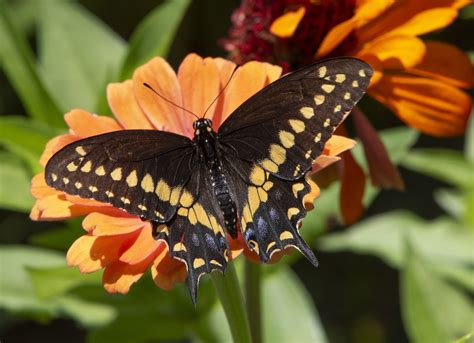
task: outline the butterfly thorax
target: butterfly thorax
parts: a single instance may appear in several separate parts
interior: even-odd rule
[[[198,119],[193,125],[195,132],[194,142],[198,149],[201,161],[205,163],[208,169],[208,178],[209,186],[212,187],[214,195],[215,195],[222,213],[223,218],[227,231],[233,238],[237,238],[237,220],[235,204],[231,196],[228,182],[224,173],[221,161],[220,161],[216,146],[216,135],[212,128],[212,122],[208,119]]]

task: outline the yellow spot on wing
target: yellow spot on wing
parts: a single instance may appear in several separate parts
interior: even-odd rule
[[[130,200],[124,197],[121,197],[120,200],[125,204],[130,204]]]
[[[148,193],[150,193],[154,192],[155,188],[153,179],[151,175],[150,174],[146,174],[143,178],[141,182],[141,186],[144,191]]]
[[[182,242],[179,242],[174,245],[172,250],[175,252],[183,251],[187,251],[186,247],[185,246]]]
[[[277,144],[272,144],[270,147],[270,159],[278,165],[280,165],[284,163],[286,159],[286,150],[281,146]]]
[[[52,178],[53,182],[57,180],[57,178],[58,178],[56,174],[52,173],[51,176],[51,180]]]
[[[71,162],[66,166],[68,167],[66,167],[68,171],[72,172],[77,170],[78,166],[73,162]]]
[[[314,115],[314,109],[311,107],[303,107],[300,109],[300,113],[307,119],[309,119],[313,117]]]
[[[86,152],[82,146],[77,146],[75,150],[77,154],[78,153],[81,156],[85,156],[86,154]]]
[[[305,155],[305,159],[309,159],[311,156],[312,150],[311,149],[307,151]]]
[[[282,130],[280,131],[279,132],[279,138],[282,145],[287,149],[293,147],[295,143],[295,136],[291,133],[287,131]]]
[[[314,100],[316,105],[320,105],[324,103],[325,99],[325,96],[321,94],[318,94],[314,96]]]
[[[107,197],[111,198],[115,196],[114,195],[111,191],[106,191],[105,193]]]
[[[174,206],[178,204],[178,203],[182,188],[181,186],[176,186],[178,187],[174,187],[171,191],[170,197],[169,201],[172,206]]]
[[[303,121],[295,119],[291,119],[288,121],[291,127],[296,133],[300,133],[304,131],[305,129],[305,124]]]
[[[87,173],[91,171],[92,163],[91,161],[87,161],[81,168],[81,171],[85,173]]]
[[[292,190],[295,197],[298,197],[298,192],[299,192],[304,189],[304,184],[302,183],[296,183],[292,185]]]
[[[82,183],[78,182],[77,182],[74,184],[77,189],[81,189],[82,187]]]
[[[323,125],[324,127],[328,127],[330,124],[330,119],[328,119],[330,118],[326,119]]]
[[[344,95],[344,100],[349,100],[351,98],[351,94],[348,92],[347,91]]]
[[[197,218],[194,210],[192,209],[190,209],[188,215],[188,219],[191,224],[194,225],[197,223]]]
[[[268,193],[262,188],[258,188],[257,190],[259,198],[261,202],[266,202],[268,199]]]
[[[120,181],[122,177],[122,168],[115,168],[110,175],[113,180],[116,181]]]
[[[180,205],[184,207],[191,207],[194,201],[194,199],[191,193],[185,190],[184,190],[181,196],[180,201]]]
[[[98,191],[98,188],[94,186],[90,186],[88,187],[89,191],[93,193]]]
[[[129,187],[135,187],[137,184],[138,183],[137,174],[135,170],[134,170],[127,176],[126,181]]]
[[[301,211],[298,208],[294,207],[288,209],[288,214],[287,212],[288,219],[292,220],[291,219],[291,218],[299,213]]]
[[[141,204],[140,204],[137,206],[140,210],[145,211],[147,210],[147,207],[145,205]]]
[[[168,201],[170,200],[171,190],[168,184],[162,179],[160,179],[157,184],[155,192],[160,200],[164,201]]]
[[[95,171],[95,174],[99,175],[97,176],[102,176],[106,174],[106,172],[103,166],[99,166]]]
[[[248,188],[248,198],[249,208],[253,216],[258,208],[259,208],[260,203],[260,199],[256,187],[251,186],[249,187]]]
[[[320,134],[319,132],[315,137],[314,142],[317,143],[321,140],[322,136],[321,132]]]
[[[63,179],[64,184],[68,185],[67,184],[69,183],[69,179],[65,177]]]
[[[269,159],[265,159],[260,162],[260,163],[262,166],[264,168],[269,171],[274,173],[278,172],[278,166],[276,163]]]
[[[318,71],[318,75],[321,79],[322,78],[326,75],[327,71],[327,68],[324,66],[323,66],[319,68]]]
[[[366,73],[364,69],[360,69],[358,74],[360,75],[358,76],[365,77],[366,77]]]
[[[321,87],[323,91],[327,93],[331,93],[335,88],[335,85],[327,84],[323,84]]]
[[[200,258],[195,258],[193,262],[193,268],[196,269],[204,265],[205,265],[205,263],[204,259]]]
[[[344,82],[346,78],[347,77],[343,74],[336,74],[335,78],[335,82],[340,83]]]
[[[357,88],[355,87],[359,87],[359,84],[357,80],[354,80],[352,83],[352,87]]]
[[[336,105],[334,109],[334,112],[339,112],[341,110],[342,106],[340,105]]]
[[[249,177],[252,184],[259,186],[263,184],[264,183],[266,179],[265,177],[265,173],[264,169],[257,165],[254,165],[252,169]]]
[[[269,181],[268,181],[263,185],[263,189],[266,191],[269,191],[273,186],[273,182]]]
[[[197,221],[201,224],[209,228],[210,229],[212,229],[212,226],[205,210],[201,204],[197,203],[195,203],[193,207],[195,213],[197,218]]]
[[[294,238],[293,234],[289,231],[283,231],[280,235],[280,240],[294,239],[292,238]]]
[[[210,262],[212,264],[220,267],[224,267],[223,266],[221,263],[214,259],[213,258]]]
[[[267,245],[266,252],[268,253],[272,247],[276,245],[276,242],[273,241],[271,242]]]

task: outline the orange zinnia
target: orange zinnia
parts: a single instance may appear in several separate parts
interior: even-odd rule
[[[173,102],[195,113],[201,114],[222,89],[236,67],[235,63],[219,58],[202,58],[192,53],[186,57],[176,74],[166,61],[157,57],[137,69],[132,79],[121,83],[110,84],[107,89],[108,101],[116,119],[96,115],[77,109],[65,114],[65,120],[70,129],[69,133],[53,138],[47,145],[40,161],[43,167],[54,153],[70,143],[83,138],[116,130],[135,129],[155,129],[172,131],[189,137],[193,135],[193,118],[178,108],[158,97],[143,86],[144,81],[149,84],[162,95]],[[88,273],[104,269],[103,284],[107,291],[125,293],[150,267],[155,284],[164,289],[170,289],[178,282],[184,281],[186,277],[185,264],[169,257],[167,243],[152,238],[151,224],[105,203],[66,194],[47,186],[42,172],[32,179],[32,192],[37,200],[31,212],[32,220],[61,220],[84,215],[83,226],[87,233],[76,240],[68,251],[67,260],[69,265],[78,267],[81,272]],[[237,69],[230,84],[209,111],[207,117],[212,120],[215,129],[244,101],[281,75],[281,68],[267,63],[250,62]],[[324,152],[314,163],[314,172],[338,160],[338,154],[354,146],[354,141],[340,136],[333,136],[326,144]],[[243,251],[250,259],[254,257],[240,237],[235,241],[228,235],[233,259]],[[312,192],[304,199],[307,206],[312,208],[312,203],[319,194],[319,188],[312,182]]]
[[[433,41],[424,41],[418,37],[449,25],[457,16],[459,9],[473,1],[467,0],[327,0],[315,1],[305,0],[251,1],[243,0],[241,7],[233,13],[233,25],[224,46],[232,58],[240,63],[252,58],[278,64],[287,70],[295,69],[325,57],[351,55],[362,59],[371,64],[375,71],[368,94],[392,110],[402,121],[424,133],[442,137],[462,134],[465,130],[472,106],[472,98],[463,90],[472,87],[474,82],[474,69],[467,55],[451,44]],[[364,146],[372,182],[377,186],[403,189],[403,184],[397,169],[390,163],[384,147],[375,130],[360,110],[356,107],[352,117],[359,136]],[[341,166],[341,206],[346,222],[350,223],[358,219],[363,210],[362,199],[365,186],[365,175],[348,151]]]

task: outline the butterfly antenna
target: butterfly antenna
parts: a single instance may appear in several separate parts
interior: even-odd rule
[[[175,103],[161,95],[156,91],[148,84],[147,83],[143,83],[144,86],[148,88],[161,98],[171,104],[187,112],[192,115],[198,119],[200,119],[196,114],[189,110]]]
[[[209,110],[212,106],[217,100],[221,95],[229,84],[233,77],[235,73],[238,68],[238,66],[236,66],[233,71],[229,79],[224,86],[220,91],[218,94],[210,104],[205,111],[202,118],[205,118],[206,115]]]

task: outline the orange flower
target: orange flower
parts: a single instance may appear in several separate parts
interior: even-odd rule
[[[171,289],[176,283],[186,280],[185,264],[169,257],[167,244],[163,241],[153,239],[149,223],[104,203],[72,196],[47,186],[42,172],[32,179],[32,193],[37,200],[30,215],[33,220],[61,220],[84,215],[83,227],[87,233],[76,240],[68,251],[67,260],[69,265],[78,267],[81,272],[88,273],[104,269],[103,278],[104,287],[110,292],[125,293],[150,267],[155,284],[164,289]],[[220,58],[202,58],[193,54],[186,56],[177,73],[159,56],[136,70],[132,79],[121,83],[110,84],[107,89],[108,101],[116,119],[99,116],[77,109],[65,114],[65,120],[70,129],[69,133],[53,138],[47,145],[40,161],[44,166],[54,153],[69,143],[87,137],[111,131],[129,129],[154,129],[167,130],[191,137],[193,118],[176,107],[158,97],[142,85],[145,81],[166,98],[198,114],[202,114],[229,79],[235,68],[235,64]],[[248,62],[235,72],[232,82],[209,111],[208,115],[217,129],[226,117],[249,97],[281,76],[281,68],[262,62]],[[339,159],[338,154],[353,147],[355,142],[344,137],[334,136],[326,145],[324,152],[314,163],[314,172]],[[241,239],[233,240],[229,237],[233,258],[237,257],[246,247]],[[317,186],[312,184],[313,190],[304,200],[310,208],[314,200],[319,194]]]
[[[432,41],[423,41],[418,36],[446,27],[456,18],[460,8],[472,2],[468,0],[344,0],[337,1],[281,0],[268,3],[264,0],[244,1],[240,8],[234,13],[230,39],[224,42],[224,46],[235,60],[244,61],[249,58],[276,63],[289,70],[322,58],[344,55],[351,55],[362,59],[371,64],[375,71],[368,94],[392,110],[402,121],[424,133],[436,136],[452,136],[462,134],[465,130],[472,106],[472,98],[463,90],[472,87],[474,82],[474,69],[467,55],[450,44]],[[375,130],[359,109],[353,117],[355,126],[364,146],[372,181],[376,186],[403,189],[403,182],[396,168],[391,163]],[[344,154],[345,162],[340,165],[342,185],[341,205],[346,222],[350,223],[358,219],[363,212],[362,200],[365,184],[365,174],[348,152]],[[350,180],[350,185],[344,180]]]

